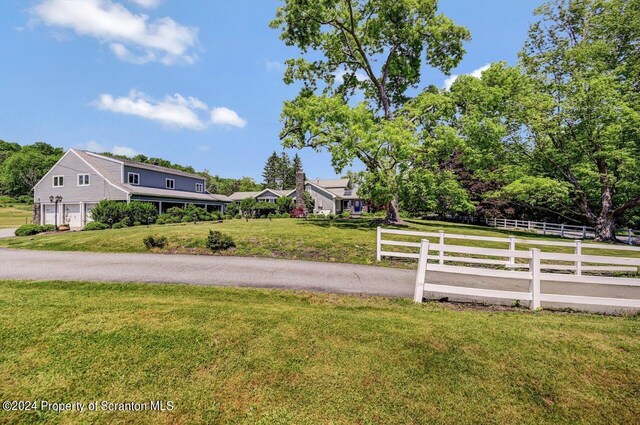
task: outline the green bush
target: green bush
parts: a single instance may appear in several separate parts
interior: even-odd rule
[[[118,229],[127,228],[128,226],[122,221],[117,223],[116,223],[112,225],[112,229]]]
[[[350,218],[351,214],[349,211],[343,211],[340,215],[341,218]]]
[[[147,249],[158,248],[162,249],[163,248],[167,245],[167,236],[149,235],[143,238],[143,242],[145,246]]]
[[[166,223],[166,222],[164,218],[159,218],[156,220],[156,224],[161,225],[167,224]]]
[[[29,204],[33,203],[33,197],[32,197],[28,195],[21,195],[17,197],[16,200],[18,203]]]
[[[0,196],[0,205],[10,205],[14,203],[16,203],[16,199],[10,196],[2,195],[4,196]]]
[[[119,223],[124,227],[129,227],[131,224],[131,219],[127,216],[125,216]]]
[[[178,218],[181,219],[184,211],[183,208],[177,207],[171,207],[164,213],[174,218]]]
[[[233,217],[236,219],[242,219],[242,214],[238,213]]]
[[[91,213],[93,221],[98,221],[110,226],[122,221],[126,217],[128,216],[128,207],[127,203],[113,200],[101,200],[94,208]]]
[[[233,203],[228,204],[226,208],[226,213],[231,216],[235,216],[240,213],[240,208],[239,203],[235,202],[231,202]]]
[[[107,225],[101,222],[97,221],[93,221],[87,224],[86,224],[83,230],[90,231],[107,229],[108,227]]]
[[[210,250],[215,251],[219,251],[228,249],[236,246],[230,235],[224,234],[219,231],[214,231],[210,230],[207,238],[206,245]]]
[[[142,224],[141,222],[137,221],[133,223],[133,226],[141,226]]]
[[[21,226],[15,230],[15,236],[29,236],[44,232],[43,226],[38,225],[34,224],[26,224]]]
[[[223,218],[223,216],[221,212],[219,211],[213,211],[210,215],[211,219],[214,220],[222,220]]]
[[[54,231],[55,229],[54,225],[50,224],[46,224],[46,225],[41,226],[42,230],[42,232],[47,232]]]
[[[128,217],[131,223],[150,224],[155,223],[158,217],[158,212],[156,208],[152,203],[148,202],[133,201],[128,204]]]

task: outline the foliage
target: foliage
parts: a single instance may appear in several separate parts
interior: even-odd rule
[[[206,245],[209,249],[213,251],[217,251],[226,250],[236,246],[231,236],[222,233],[218,231],[209,230],[209,234],[207,238]]]
[[[188,204],[182,211],[182,222],[188,221],[192,222],[201,221],[206,221],[211,219],[213,217],[208,213],[207,213],[206,209],[198,207],[192,204]]]
[[[300,80],[303,86],[295,99],[285,102],[282,114],[283,127],[281,135],[285,147],[311,147],[317,150],[326,149],[332,154],[332,166],[339,172],[358,159],[366,166],[366,186],[362,187],[362,193],[380,203],[388,203],[388,221],[397,221],[398,169],[402,166],[408,167],[419,148],[413,123],[398,113],[410,98],[409,91],[420,83],[423,62],[446,73],[457,66],[465,52],[461,44],[470,38],[468,30],[455,24],[443,14],[436,14],[437,2],[433,0],[418,2],[411,0],[357,0],[317,2],[302,0],[286,0],[271,23],[271,27],[280,29],[280,35],[285,44],[299,49],[303,57],[288,60],[284,80],[288,85]]]
[[[275,203],[277,207],[279,213],[288,213],[294,208],[295,204],[292,198],[287,196],[284,196],[277,198]]]
[[[108,229],[108,227],[110,227],[105,224],[98,221],[94,221],[87,223],[83,229],[83,230],[87,231],[102,230]]]
[[[148,235],[143,238],[143,242],[144,246],[148,249],[156,248],[163,249],[167,244],[168,240],[166,236],[160,235],[162,236],[154,235]]]
[[[296,208],[295,208],[291,211],[290,216],[292,218],[305,218],[306,214],[305,213],[305,209],[300,207]]]
[[[15,196],[27,195],[31,194],[34,186],[59,159],[63,154],[63,150],[41,142],[21,147],[18,145],[0,141],[0,193]]]
[[[274,151],[267,160],[262,174],[265,187],[277,190],[284,190],[294,188],[296,183],[296,172],[302,170],[302,163],[300,158],[296,152],[293,162],[285,151],[279,155]]]
[[[249,177],[243,177],[239,179],[218,177],[218,175],[212,176],[206,170],[202,173],[207,179],[207,191],[211,193],[222,194],[228,196],[235,192],[252,191],[260,191],[263,187],[259,184]]]
[[[158,212],[156,208],[153,204],[149,202],[131,201],[128,206],[128,216],[131,222],[135,224],[135,223],[146,224],[144,225],[155,223],[158,217]]]
[[[44,232],[53,230],[53,226],[50,225],[42,226],[34,224],[26,224],[21,226],[15,230],[15,236],[29,236]]]
[[[240,211],[240,206],[238,202],[233,202],[229,204],[228,204],[226,208],[226,213],[232,216],[233,216],[237,215]]]
[[[93,220],[106,224],[110,227],[121,221],[128,216],[128,206],[126,202],[111,200],[101,200],[93,209],[91,215]]]
[[[120,229],[129,227],[124,220],[113,224],[112,227],[112,229]]]
[[[305,206],[305,209],[309,212],[313,212],[315,209],[315,201],[311,194],[307,191],[305,190],[303,193],[303,202]]]
[[[240,201],[239,206],[240,210],[242,211],[244,215],[251,215],[253,210],[256,203],[255,199],[251,198],[247,198]]]

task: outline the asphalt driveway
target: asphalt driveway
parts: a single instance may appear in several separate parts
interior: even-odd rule
[[[177,283],[200,285],[275,288],[350,294],[357,294],[407,298],[413,298],[416,271],[384,267],[277,259],[187,255],[100,253],[16,250],[0,248],[0,279],[97,281],[120,282]],[[530,282],[523,280],[503,279],[432,272],[427,272],[427,282],[444,284],[527,292]],[[640,299],[640,287],[542,282],[542,291],[550,293]],[[569,307],[582,310],[605,312],[613,312],[621,310],[600,307],[543,303],[543,307]],[[466,297],[449,297],[453,300],[467,301]],[[505,300],[485,300],[489,302],[505,303]]]

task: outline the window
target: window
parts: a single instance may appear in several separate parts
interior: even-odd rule
[[[90,182],[90,175],[88,174],[78,174],[78,186],[89,186]]]
[[[64,185],[64,176],[53,176],[53,187],[63,187]]]
[[[128,183],[134,185],[139,185],[140,183],[140,177],[138,173],[128,173]]]
[[[175,185],[175,181],[176,180],[167,178],[166,181],[166,188],[169,189],[174,189]]]
[[[195,187],[196,192],[203,192],[204,190],[204,185],[201,183],[197,183],[196,182]]]

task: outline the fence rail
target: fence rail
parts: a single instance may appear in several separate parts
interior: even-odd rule
[[[423,239],[420,244],[420,249],[414,296],[414,301],[421,304],[425,292],[441,293],[486,298],[508,299],[528,302],[531,309],[538,309],[542,302],[552,302],[626,308],[640,308],[640,300],[636,299],[599,297],[545,293],[541,292],[541,281],[556,281],[576,283],[610,285],[640,286],[640,279],[613,277],[570,275],[564,275],[542,272],[543,267],[541,260],[596,262],[602,262],[618,264],[638,264],[638,260],[625,258],[551,253],[543,253],[537,248],[532,248],[528,251],[518,251],[514,254],[511,250],[492,250],[484,248],[472,248],[464,246],[436,244],[430,244],[428,239]],[[450,273],[511,279],[529,280],[529,291],[511,291],[436,284],[425,282],[428,271],[446,272]],[[430,251],[500,257],[507,255],[528,260],[529,266],[527,271],[499,270],[428,262],[431,258]],[[458,262],[466,263],[468,259],[461,256],[448,256]]]
[[[595,238],[595,229],[590,226],[556,223],[549,223],[540,221],[522,220],[502,218],[472,217],[456,216],[446,216],[445,218],[466,223],[477,224],[481,224],[502,229],[509,229],[540,233],[544,235],[555,235],[563,238],[578,239],[591,239]],[[633,229],[627,228],[625,229],[618,229],[617,236],[619,241],[632,245],[637,242]]]

